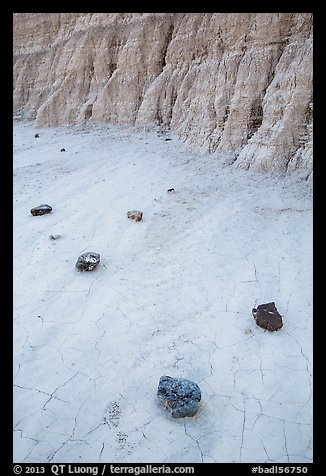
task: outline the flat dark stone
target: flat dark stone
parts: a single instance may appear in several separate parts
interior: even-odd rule
[[[100,262],[100,256],[98,253],[92,252],[87,252],[80,255],[76,263],[76,268],[77,266],[78,271],[90,271],[97,267]]]
[[[52,211],[52,207],[46,204],[42,204],[38,206],[31,209],[30,211],[33,216],[35,216],[47,214],[51,212]]]
[[[171,141],[173,139],[170,138],[166,138],[165,141]]]
[[[282,328],[283,324],[282,317],[277,310],[274,302],[269,302],[271,303],[262,304],[257,307],[252,309],[252,314],[255,320],[257,325],[266,330],[271,331],[276,331]]]
[[[194,416],[199,408],[199,403],[201,399],[201,391],[199,387],[195,382],[181,378],[173,378],[169,376],[161,376],[159,383],[157,393],[161,403],[172,416],[176,418]]]
[[[171,189],[167,189],[167,193],[168,191],[170,193],[175,191],[175,189],[173,188],[169,188]]]

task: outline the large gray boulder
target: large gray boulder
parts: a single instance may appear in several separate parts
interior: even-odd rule
[[[172,416],[176,418],[185,417],[189,417],[195,415],[199,407],[199,403],[201,399],[201,391],[198,385],[193,381],[182,378],[173,378],[169,376],[161,376],[159,383],[157,393],[161,403]]]
[[[130,219],[137,221],[141,221],[143,216],[143,212],[134,210],[127,212],[127,217]]]

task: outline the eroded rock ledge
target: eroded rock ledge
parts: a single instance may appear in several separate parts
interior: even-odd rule
[[[14,17],[14,113],[23,113],[36,120],[38,125],[58,125],[89,120],[122,124],[161,124],[190,144],[198,146],[242,167],[260,170],[293,170],[302,167],[311,178],[312,161],[312,13],[67,13],[16,13]]]

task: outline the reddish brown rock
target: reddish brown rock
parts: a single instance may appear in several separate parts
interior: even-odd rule
[[[257,307],[252,309],[252,314],[255,320],[257,325],[268,331],[276,331],[282,328],[283,324],[282,317],[277,310],[274,301],[269,303],[262,304]]]

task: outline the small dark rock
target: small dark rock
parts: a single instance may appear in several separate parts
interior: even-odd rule
[[[77,266],[78,271],[90,271],[94,269],[99,264],[100,260],[100,256],[98,253],[92,252],[86,252],[79,256],[79,257],[76,263],[76,268]]]
[[[165,141],[171,141],[173,139],[170,138],[166,138]]]
[[[255,320],[257,325],[266,330],[271,331],[276,331],[282,328],[283,324],[282,317],[277,310],[274,302],[269,302],[271,303],[262,304],[257,307],[252,309],[252,314]]]
[[[134,210],[130,211],[128,211],[127,214],[128,218],[137,221],[141,221],[143,216],[143,212]]]
[[[65,149],[63,148],[59,151],[61,152],[65,152]]]
[[[35,216],[47,214],[51,212],[52,211],[52,207],[46,204],[43,204],[31,209],[30,211],[33,216]]]
[[[175,191],[175,189],[173,188],[169,188],[171,189],[167,189],[167,192],[171,193]]]
[[[177,418],[193,416],[197,412],[201,398],[201,391],[199,387],[195,382],[181,378],[173,378],[169,376],[161,376],[159,383],[157,393],[161,403],[173,417]]]
[[[35,138],[39,138],[39,134],[37,132],[34,136]]]

